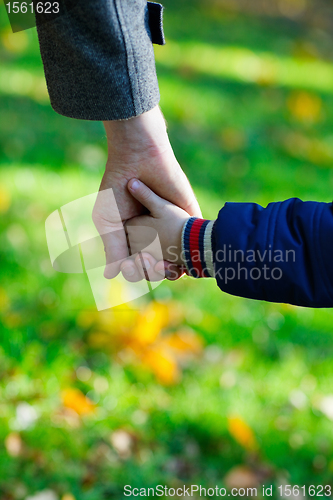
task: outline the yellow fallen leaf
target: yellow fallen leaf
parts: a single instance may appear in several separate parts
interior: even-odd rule
[[[0,187],[0,213],[4,213],[7,212],[10,206],[11,202],[11,196],[9,192],[2,187],[1,189]]]
[[[320,120],[321,116],[322,106],[322,102],[319,96],[308,92],[302,91],[300,92],[296,92],[291,95],[288,100],[288,106],[289,110],[294,117],[299,121],[305,123],[316,123]]]
[[[81,416],[94,413],[95,411],[95,404],[88,398],[79,390],[74,388],[68,388],[62,391],[61,396],[64,407],[68,408],[74,411]]]
[[[4,46],[9,52],[14,53],[19,53],[24,52],[28,45],[28,38],[27,34],[23,31],[14,34],[9,27],[8,29],[3,32],[1,36],[1,40]]]
[[[246,422],[240,417],[236,416],[228,417],[228,429],[230,433],[237,442],[242,446],[247,449],[252,450],[257,448],[257,442],[254,434],[252,430]]]
[[[185,355],[192,354],[197,355],[202,352],[203,344],[202,339],[198,335],[193,332],[189,330],[184,330],[172,334],[165,338],[165,344],[170,348],[176,351],[177,355]]]
[[[61,500],[76,500],[74,496],[70,493],[65,493],[61,498]]]
[[[122,334],[127,332],[135,326],[139,312],[127,303],[115,307],[110,311],[104,311],[98,313],[98,325],[99,329],[104,330],[112,334]]]
[[[135,340],[142,344],[150,344],[154,342],[161,332],[163,328],[167,327],[169,320],[169,312],[168,307],[164,304],[159,303],[155,302],[151,302],[140,315],[138,318],[137,323],[132,332],[132,335]]]
[[[180,372],[176,361],[173,356],[169,354],[166,350],[160,347],[156,347],[150,349],[146,351],[142,357],[142,363],[149,368],[150,368],[160,383],[164,385],[172,385],[179,381],[180,377]]]
[[[82,328],[87,328],[91,326],[98,321],[98,313],[94,311],[81,311],[76,318],[76,324]]]

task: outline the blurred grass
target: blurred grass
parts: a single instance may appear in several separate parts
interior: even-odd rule
[[[53,113],[47,101],[35,29],[12,35],[1,7],[0,84],[0,232],[1,281],[0,286],[0,423],[0,500],[24,499],[45,490],[62,500],[122,498],[124,484],[135,486],[198,484],[205,486],[239,486],[245,477],[258,484],[331,484],[333,472],[332,312],[249,301],[221,294],[212,280],[196,282],[187,278],[173,284],[164,283],[149,296],[127,307],[97,314],[86,276],[58,274],[51,268],[44,233],[44,220],[57,207],[98,190],[107,151],[102,124],[70,120]],[[168,121],[171,140],[178,158],[193,185],[206,217],[214,218],[225,201],[253,201],[263,204],[293,196],[330,202],[333,184],[332,82],[331,30],[306,16],[291,19],[222,8],[218,2],[189,2],[166,0],[165,24],[168,45],[156,49],[162,108]]]

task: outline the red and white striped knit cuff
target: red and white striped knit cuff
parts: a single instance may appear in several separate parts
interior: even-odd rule
[[[215,277],[214,269],[212,243],[212,232],[215,221],[213,221],[191,217],[186,222],[183,227],[182,234],[182,254],[184,257],[185,264],[190,276],[197,278],[202,277]]]

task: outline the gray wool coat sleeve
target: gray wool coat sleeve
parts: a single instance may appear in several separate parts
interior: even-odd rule
[[[36,15],[39,42],[51,104],[55,111],[68,117],[90,120],[112,120],[127,119],[141,114],[153,108],[159,102],[159,94],[152,43],[164,44],[162,21],[162,6],[142,0],[61,0],[63,9],[60,14],[50,20],[40,15]]]

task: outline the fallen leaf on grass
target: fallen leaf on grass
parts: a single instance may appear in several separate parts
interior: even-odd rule
[[[74,388],[70,388],[63,390],[61,395],[63,404],[65,407],[70,409],[74,411],[81,416],[90,414],[94,413],[96,408],[94,403],[80,391]]]
[[[142,363],[150,369],[154,374],[160,383],[167,385],[171,385],[177,382],[180,378],[180,371],[177,364],[175,358],[167,350],[160,346],[156,346],[154,349],[153,347],[145,352],[142,357]]]
[[[238,443],[246,449],[253,450],[257,448],[257,442],[254,434],[252,430],[248,424],[240,417],[236,416],[228,418],[228,429],[230,433]]]

